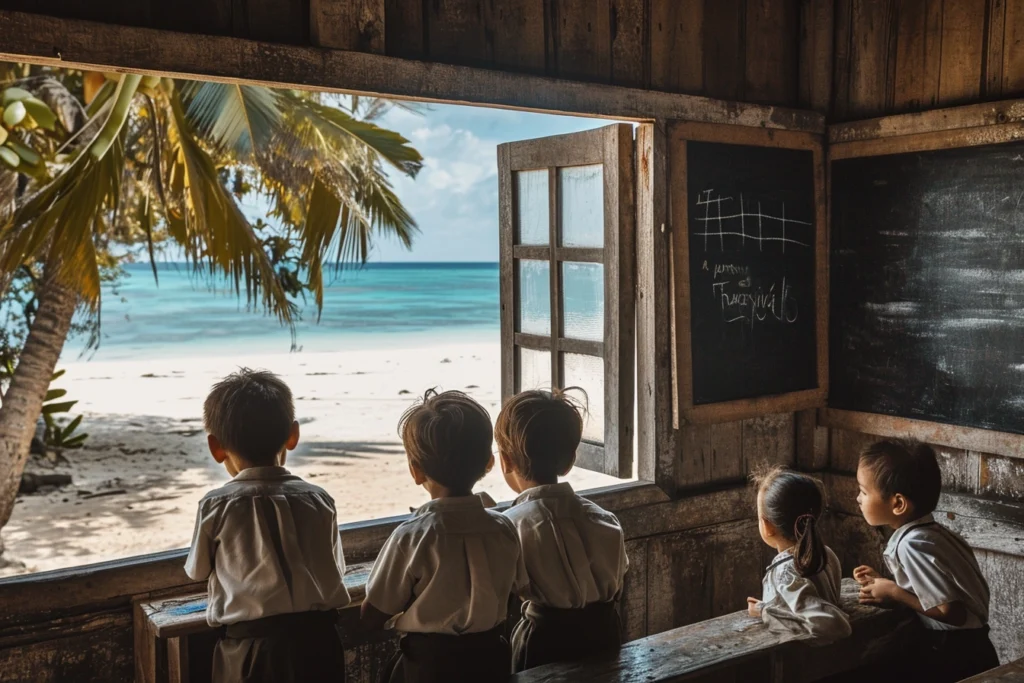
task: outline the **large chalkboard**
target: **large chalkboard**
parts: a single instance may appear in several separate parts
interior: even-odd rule
[[[815,269],[816,257],[816,214],[813,153],[807,150],[689,141],[687,145],[687,171],[690,333],[694,406],[817,389],[818,378]]]
[[[1024,142],[988,146],[839,160],[832,163],[830,358],[830,407],[892,415],[1024,434]]]

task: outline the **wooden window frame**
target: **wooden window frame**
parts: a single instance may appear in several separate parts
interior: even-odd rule
[[[729,422],[771,413],[791,412],[824,406],[828,390],[828,236],[825,178],[825,148],[823,135],[801,131],[783,131],[681,121],[671,123],[669,132],[671,185],[673,189],[672,216],[673,232],[676,236],[673,252],[674,299],[676,315],[674,324],[678,405],[676,425]],[[686,195],[687,161],[686,146],[688,141],[707,142],[810,151],[813,157],[815,229],[815,314],[817,388],[792,392],[697,405],[693,397],[693,362],[691,340],[689,217],[688,199]]]
[[[602,358],[604,369],[604,397],[588,396],[589,401],[601,400],[604,404],[604,444],[581,442],[575,466],[627,479],[633,475],[633,444],[635,329],[634,280],[635,268],[635,199],[633,127],[628,124],[615,124],[581,132],[502,144],[498,147],[501,314],[502,401],[509,399],[516,391],[518,348],[541,350],[551,354],[551,387],[563,387],[562,353],[573,353]],[[603,171],[603,248],[568,247],[560,245],[560,200],[559,168],[600,165]],[[569,262],[602,263],[604,276],[604,301],[603,342],[564,338],[562,315],[562,264]],[[519,287],[517,262],[525,258],[549,263],[550,284],[550,336],[516,332]],[[515,176],[518,171],[548,170],[548,245],[517,245],[518,203],[516,199]]]
[[[592,116],[639,123],[636,140],[637,223],[636,227],[637,451],[639,481],[584,493],[607,510],[638,518],[631,524],[651,525],[643,506],[664,502],[675,494],[678,460],[673,415],[677,407],[673,384],[674,352],[670,337],[673,304],[669,212],[667,121],[686,120],[771,130],[795,130],[819,134],[825,131],[824,117],[816,112],[641,89],[554,79],[546,77],[305,46],[279,45],[225,36],[199,35],[46,16],[0,9],[0,58],[62,68],[134,72],[163,77],[203,79],[219,82],[364,94],[450,104],[466,104],[555,114]],[[1,625],[20,624],[78,614],[84,607],[128,605],[132,597],[156,592],[183,593],[197,588],[182,571],[187,550],[183,549],[40,573],[0,579]],[[346,556],[355,563],[375,556],[393,529],[408,515],[340,525]],[[662,533],[665,529],[643,527],[644,534]],[[684,514],[700,520],[700,508]]]

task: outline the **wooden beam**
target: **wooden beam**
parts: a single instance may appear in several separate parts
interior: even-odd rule
[[[819,423],[825,426],[890,438],[912,438],[928,443],[1016,458],[1024,458],[1024,435],[999,432],[991,430],[960,426],[893,416],[825,408],[819,411]]]
[[[313,44],[320,47],[383,54],[385,47],[384,0],[310,0],[310,36]]]
[[[1014,99],[1003,101],[969,105],[921,112],[902,114],[828,126],[829,143],[834,144],[946,131],[967,128],[976,128],[1024,121],[1024,100]]]
[[[58,67],[132,71],[145,74],[383,96],[406,99],[580,115],[625,120],[676,119],[824,133],[824,117],[817,113],[770,106],[753,105],[623,87],[599,85],[461,66],[414,61],[363,53],[267,43],[230,37],[183,34],[152,29],[118,26],[0,10],[0,60],[23,61]]]

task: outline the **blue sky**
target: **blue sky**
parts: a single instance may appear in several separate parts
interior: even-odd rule
[[[429,110],[420,115],[396,108],[387,113],[378,123],[404,134],[425,158],[424,167],[414,181],[398,174],[393,175],[396,192],[417,221],[420,231],[410,252],[396,241],[384,240],[378,242],[371,257],[372,261],[496,261],[498,257],[497,145],[506,142],[578,131],[608,125],[611,121],[454,105],[431,105]]]

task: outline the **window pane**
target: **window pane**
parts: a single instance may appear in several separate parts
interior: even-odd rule
[[[518,244],[529,245],[547,245],[549,241],[549,193],[548,182],[549,174],[547,169],[515,172],[517,196],[518,234]]]
[[[517,260],[519,290],[518,295],[518,332],[547,336],[551,334],[550,285],[550,269],[549,262],[536,260]]]
[[[559,182],[561,194],[560,218],[561,224],[561,245],[572,247],[604,247],[603,186],[603,168],[600,164],[590,166],[568,167],[559,169]]]
[[[581,387],[586,393],[587,413],[584,424],[583,437],[586,442],[604,443],[604,361],[600,357],[569,353],[563,353],[563,387]]]
[[[604,279],[603,264],[594,263],[562,262],[563,336],[569,338],[601,342],[604,337]]]
[[[517,379],[517,391],[551,388],[551,352],[520,347],[517,347],[518,358],[517,363],[518,370]]]

